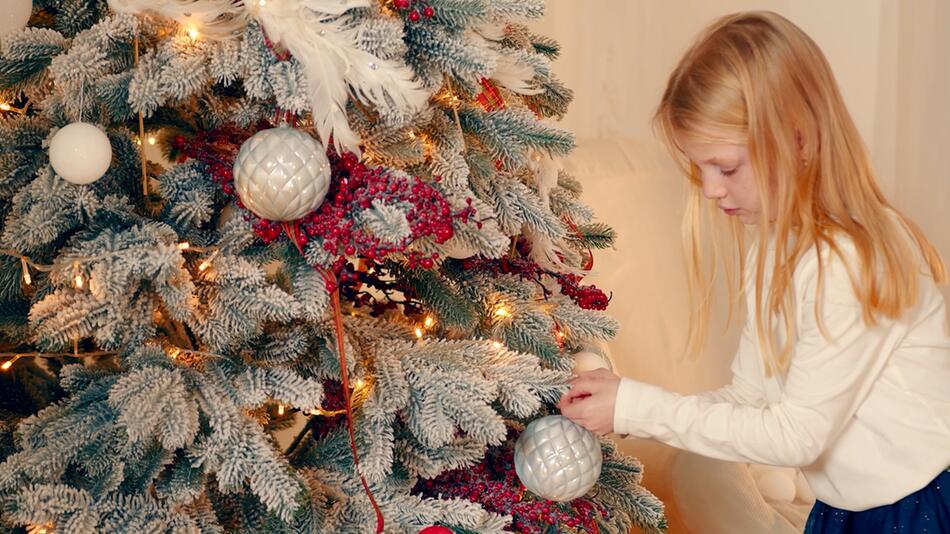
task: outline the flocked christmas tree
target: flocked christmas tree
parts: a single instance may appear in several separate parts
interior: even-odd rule
[[[572,368],[572,356],[616,334],[603,291],[582,282],[596,248],[610,246],[614,234],[579,199],[581,184],[556,163],[573,148],[573,136],[551,124],[564,114],[572,95],[550,72],[559,46],[524,25],[543,14],[543,0],[38,0],[21,0],[5,0],[0,75],[0,367],[0,493],[3,528],[53,532],[374,532],[530,532],[651,532],[664,529],[662,505],[640,485],[641,467],[605,440],[594,442],[603,459],[597,485],[578,498],[547,500],[522,486],[513,466],[514,443],[530,421],[552,413]]]

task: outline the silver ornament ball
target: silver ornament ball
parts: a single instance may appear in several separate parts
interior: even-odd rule
[[[329,188],[331,171],[328,159],[322,146],[311,136],[300,130],[283,126],[260,131],[242,144],[234,164],[233,173],[237,192],[244,205],[261,218],[273,221],[284,222],[300,219],[314,210],[323,202]]]
[[[526,488],[540,497],[559,502],[566,502],[587,494],[600,477],[603,461],[602,451],[598,437],[562,415],[551,415],[536,420],[529,424],[517,441],[515,447],[515,467],[519,478]]]
[[[110,167],[112,159],[112,147],[108,136],[97,126],[89,123],[77,122],[68,125],[60,129],[52,138],[49,145],[49,157],[51,165],[56,174],[72,184],[83,185],[92,183],[103,177]]]

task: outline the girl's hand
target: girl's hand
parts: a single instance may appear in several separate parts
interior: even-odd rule
[[[562,414],[597,435],[602,436],[613,432],[614,411],[620,380],[618,376],[605,369],[598,369],[582,373],[570,381],[571,389],[563,395],[557,405]]]

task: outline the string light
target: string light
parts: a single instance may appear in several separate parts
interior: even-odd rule
[[[186,242],[182,242],[177,245],[177,248],[182,251],[188,250],[191,246],[190,243]]]
[[[10,369],[17,360],[21,358],[21,355],[16,355],[11,359],[4,362],[0,367],[3,371],[6,371]]]
[[[73,266],[74,272],[76,273],[73,280],[75,288],[82,289],[84,285],[84,280],[82,275],[79,271],[79,261],[74,261]]]
[[[494,347],[492,348],[498,349],[502,348],[503,344],[498,341],[493,341],[492,346]]]
[[[321,409],[317,408],[310,410],[310,415],[318,416],[323,414],[324,413]]]
[[[428,329],[432,327],[435,323],[435,319],[431,316],[427,316],[424,321],[424,327]]]
[[[25,257],[21,257],[21,263],[23,275],[23,280],[25,285],[29,286],[32,282],[31,276],[29,271],[29,267],[27,261]]]
[[[362,389],[366,384],[365,379],[364,381],[361,377],[354,382],[354,388],[357,389]]]
[[[279,416],[283,416],[285,412],[285,408],[283,404],[280,404],[279,403],[277,412]]]
[[[12,107],[9,103],[3,102],[4,103],[0,103],[0,110],[5,111],[11,111]]]
[[[149,136],[148,138],[148,142],[150,145],[154,145],[157,143],[157,139],[153,136]]]
[[[214,260],[220,251],[221,250],[216,250],[211,256],[204,260],[199,264],[198,269],[200,272],[204,272],[211,266],[211,262]]]
[[[497,308],[494,312],[496,316],[501,317],[506,317],[510,316],[510,311],[509,313],[508,309],[503,306]]]
[[[197,27],[193,25],[187,27],[186,31],[188,35],[192,41],[197,41],[200,36],[200,33]]]
[[[416,337],[420,339],[423,337],[423,333],[422,329],[417,327],[416,329],[415,327],[415,333]]]

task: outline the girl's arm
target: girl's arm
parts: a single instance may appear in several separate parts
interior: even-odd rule
[[[726,460],[802,467],[813,463],[856,411],[891,354],[907,331],[903,323],[881,319],[877,327],[869,329],[863,322],[861,304],[854,295],[844,264],[835,256],[825,261],[824,295],[820,312],[831,343],[820,333],[814,313],[814,297],[800,302],[802,322],[780,402],[766,406],[749,406],[724,397],[684,396],[629,379],[622,379],[617,389],[613,425],[615,432],[642,438],[652,438],[699,454]],[[813,267],[805,281],[805,295],[816,295],[817,273]],[[583,390],[582,382],[574,389]]]

